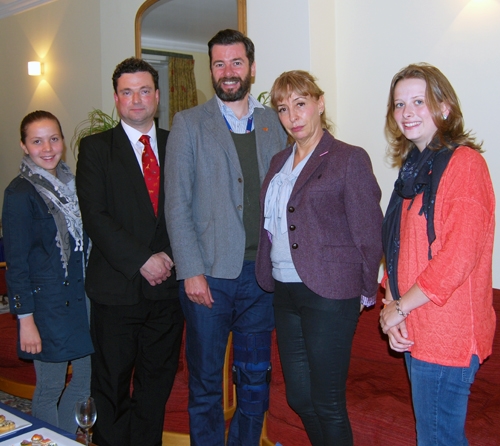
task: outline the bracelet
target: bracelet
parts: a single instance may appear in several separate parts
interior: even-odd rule
[[[407,317],[410,315],[411,311],[407,313],[403,312],[400,308],[400,300],[396,300],[396,309],[399,315],[400,315],[406,318]]]

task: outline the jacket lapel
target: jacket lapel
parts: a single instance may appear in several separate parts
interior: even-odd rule
[[[331,155],[332,139],[328,132],[324,132],[323,136],[320,141],[318,145],[314,150],[311,156],[298,177],[294,186],[290,199],[294,197],[308,181],[309,179],[323,162],[326,158]]]
[[[220,110],[215,95],[211,100],[206,103],[204,109],[206,118],[203,120],[203,124],[211,133],[218,144],[224,151],[226,155],[240,175],[242,175],[241,167],[234,143]]]
[[[270,122],[266,122],[265,115],[265,110],[260,108],[255,108],[254,113],[254,124],[256,145],[259,168],[260,180],[262,182],[266,176],[269,164],[275,152],[269,149],[277,146],[277,142],[274,138],[276,134],[276,131],[269,131]],[[281,150],[287,147],[284,145],[278,149]]]
[[[161,129],[157,129],[157,139],[158,153],[160,169],[160,189],[159,194],[158,213],[158,217],[163,216],[164,212],[165,193],[164,192],[164,178],[165,160],[166,144],[168,135],[167,131]]]

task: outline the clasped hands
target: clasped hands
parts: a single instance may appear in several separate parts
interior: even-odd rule
[[[383,332],[388,335],[390,347],[394,350],[400,352],[405,352],[413,345],[413,341],[408,339],[408,333],[406,325],[406,318],[398,313],[395,302],[390,295],[391,299],[384,298],[382,301],[385,306],[381,311],[379,320]]]
[[[140,269],[141,274],[148,282],[152,286],[159,285],[170,277],[172,272],[171,271],[174,265],[174,263],[170,257],[166,253],[162,252],[159,252],[152,255],[144,264]]]

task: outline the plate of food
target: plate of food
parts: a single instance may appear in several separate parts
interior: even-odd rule
[[[31,426],[31,423],[3,409],[0,409],[0,437],[10,434],[18,430],[26,427]]]
[[[13,438],[0,442],[0,446],[82,446],[81,444],[56,432],[46,428],[40,428],[25,433]]]

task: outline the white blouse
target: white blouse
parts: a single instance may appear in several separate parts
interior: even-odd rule
[[[291,255],[286,214],[287,205],[296,181],[302,170],[312,154],[313,150],[293,169],[293,163],[296,150],[295,144],[292,152],[280,171],[273,178],[270,183],[265,197],[264,208],[264,228],[268,231],[270,239],[272,243],[271,252],[271,259],[273,267],[272,275],[274,279],[283,282],[302,282],[295,268]]]

